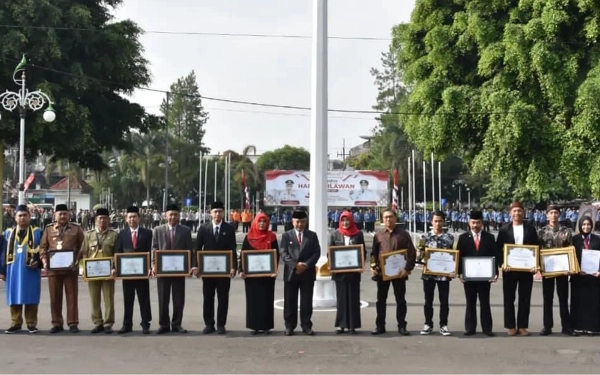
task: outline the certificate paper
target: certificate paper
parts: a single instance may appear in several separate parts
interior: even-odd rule
[[[72,266],[74,262],[74,253],[71,251],[66,251],[62,252],[60,251],[51,253],[49,260],[49,269],[55,269],[68,268]]]
[[[386,276],[391,277],[398,275],[401,271],[405,269],[406,265],[406,261],[403,254],[394,254],[396,255],[391,255],[385,258],[385,263],[384,270]]]
[[[335,268],[360,268],[359,260],[357,254],[357,250],[337,250],[335,253],[334,261]]]
[[[262,271],[266,272],[270,272],[272,267],[272,259],[271,255],[267,254],[257,254],[255,255],[248,255],[247,260],[246,271],[249,273],[257,273]]]
[[[508,250],[507,262],[507,266],[513,268],[531,269],[536,268],[535,252],[531,249],[525,248],[519,248],[515,247]]]
[[[493,258],[489,258],[479,259],[476,257],[472,257],[468,258],[464,258],[464,266],[463,273],[465,278],[482,279],[493,279],[495,275],[494,276],[494,271]]]
[[[592,275],[599,272],[600,264],[600,251],[594,250],[583,249],[582,251],[581,268],[581,272]]]
[[[179,255],[162,255],[161,260],[161,265],[162,271],[171,272],[185,272],[185,260],[183,256]]]
[[[555,255],[548,255],[544,257],[544,270],[546,273],[563,272],[568,272],[570,269],[569,258],[569,254],[559,254]]]
[[[90,278],[99,277],[107,277],[111,275],[112,268],[110,260],[104,260],[100,261],[86,261],[86,276]]]
[[[204,272],[213,273],[223,273],[227,272],[227,257],[223,256],[212,256],[206,255],[202,257],[203,261],[203,268]]]
[[[147,271],[144,268],[144,259],[140,258],[131,258],[123,257],[120,259],[121,273],[124,275],[145,275]]]
[[[450,253],[444,252],[431,252],[427,261],[426,267],[428,271],[438,273],[445,273],[449,274],[455,272],[455,268],[456,264],[454,257]]]

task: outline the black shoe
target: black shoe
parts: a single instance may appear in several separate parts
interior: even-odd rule
[[[491,331],[485,331],[487,332],[483,332],[486,336],[490,337],[494,337],[496,335]]]
[[[357,334],[358,333],[355,329],[351,329],[348,331],[352,334]]]
[[[254,330],[249,333],[252,335],[256,335],[260,333],[260,331],[258,330]]]
[[[27,329],[30,334],[35,334],[39,332],[38,328],[35,326],[28,326]]]
[[[5,330],[5,334],[14,334],[19,332],[23,329],[19,326],[11,326],[11,327]]]
[[[184,334],[188,333],[188,331],[182,327],[180,326],[173,326],[171,331],[174,333],[177,333]]]
[[[217,329],[217,334],[225,334],[227,332],[225,327],[223,326],[218,326]]]
[[[292,336],[294,335],[294,331],[291,329],[286,329],[284,334],[286,335],[284,336]]]
[[[142,329],[142,333],[146,335],[151,333],[150,328],[150,326],[143,326]]]
[[[272,333],[271,330],[266,330],[262,332],[266,335],[270,335]]]
[[[411,335],[410,332],[407,331],[406,328],[402,327],[398,329],[398,333],[402,336],[409,336]]]
[[[210,334],[216,332],[215,328],[213,327],[215,326],[207,326],[203,329],[202,333],[205,334]]]
[[[342,334],[346,331],[345,330],[344,328],[338,328],[340,327],[336,328],[335,333],[338,334]]]
[[[104,327],[102,326],[96,326],[95,328],[91,330],[92,335],[93,334],[96,334],[104,331]]]
[[[302,330],[305,335],[313,336],[315,334],[313,330],[310,328],[306,329],[304,329]]]
[[[72,333],[79,333],[80,331],[77,325],[73,325],[69,327],[69,332]]]
[[[51,328],[49,332],[52,334],[54,334],[59,333],[64,331],[64,328],[60,326],[55,326]]]
[[[471,336],[475,335],[475,331],[466,331],[462,334],[465,336]]]
[[[105,327],[104,328],[104,333],[107,334],[112,334],[113,332],[113,331],[112,327],[107,327],[109,326]]]
[[[385,328],[383,327],[376,327],[371,333],[372,335],[376,335],[385,334],[386,332]]]
[[[121,328],[118,332],[118,334],[124,334],[132,332],[132,328],[130,327],[125,327],[125,326]]]
[[[575,336],[573,337],[579,336],[579,334],[573,330],[569,328],[565,329],[563,329],[561,333],[570,336]]]
[[[548,328],[544,328],[540,331],[540,335],[543,336],[547,336],[551,334],[552,334],[552,329]]]
[[[156,333],[159,334],[165,334],[170,332],[170,327],[163,326],[159,328]]]

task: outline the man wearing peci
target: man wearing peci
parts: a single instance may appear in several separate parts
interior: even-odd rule
[[[458,239],[457,248],[459,255],[460,262],[459,269],[460,278],[463,283],[466,301],[465,324],[464,336],[471,336],[475,334],[477,325],[477,300],[479,297],[481,325],[483,333],[490,337],[494,337],[490,301],[490,295],[491,283],[497,282],[497,266],[492,267],[494,276],[489,280],[481,281],[467,281],[465,278],[462,260],[464,258],[477,257],[493,257],[497,259],[497,251],[495,239],[493,235],[482,230],[483,224],[483,215],[481,211],[471,211],[469,215],[469,224],[470,230],[460,235]]]
[[[514,336],[518,334],[522,336],[529,336],[528,327],[534,274],[537,272],[537,265],[529,271],[517,271],[511,270],[509,266],[503,263],[504,259],[504,244],[531,245],[539,246],[539,242],[538,235],[534,226],[524,222],[524,210],[522,204],[518,202],[513,202],[510,207],[510,213],[513,221],[500,228],[497,239],[497,245],[498,263],[503,272],[504,321],[504,325],[508,332],[508,336]],[[514,304],[516,296],[517,286],[518,288],[518,310],[516,320],[515,317],[515,308]]]
[[[298,293],[300,293],[300,323],[303,333],[307,335],[313,335],[312,324],[311,320],[313,309],[312,301],[316,276],[315,266],[321,255],[319,240],[315,232],[306,229],[308,220],[306,211],[293,211],[292,218],[293,229],[282,234],[280,249],[280,257],[284,263],[284,306],[285,336],[292,336],[298,322]]]
[[[156,334],[164,334],[171,331],[175,333],[188,333],[182,326],[183,313],[185,302],[185,289],[186,277],[158,277],[157,281],[159,312],[159,328]],[[156,277],[156,250],[189,250],[193,256],[193,246],[190,228],[179,224],[180,217],[179,207],[173,204],[167,206],[166,211],[167,224],[160,225],[154,228],[152,235],[152,275]],[[173,314],[171,322],[169,315],[169,302],[172,292],[173,310]],[[196,270],[193,267],[189,275]]]
[[[135,295],[137,294],[141,317],[141,323],[143,334],[149,334],[152,317],[150,300],[149,283],[149,279],[141,279],[137,280],[122,280],[124,307],[123,327],[117,333],[122,334],[132,332],[133,322],[133,314]],[[117,238],[115,249],[115,253],[150,253],[152,246],[152,231],[139,226],[140,217],[138,207],[133,206],[127,208],[126,219],[128,227],[120,232]]]
[[[210,213],[212,220],[204,224],[199,228],[197,236],[196,251],[211,250],[216,250],[231,251],[232,260],[233,264],[228,277],[219,278],[215,277],[203,278],[203,315],[205,326],[202,333],[207,334],[215,332],[215,294],[216,292],[218,302],[216,323],[217,327],[216,332],[219,334],[225,334],[228,311],[230,286],[231,280],[235,275],[237,267],[237,245],[235,231],[234,227],[223,221],[224,213],[224,204],[221,202],[213,202]],[[194,256],[192,262],[196,270],[196,276],[198,276],[197,265],[197,257]]]

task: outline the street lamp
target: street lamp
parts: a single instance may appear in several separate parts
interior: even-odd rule
[[[470,188],[468,187],[466,188],[468,195],[468,208],[470,211],[471,207],[471,195]]]
[[[39,90],[30,92],[26,88],[26,78],[25,71],[26,59],[24,55],[22,59],[13,74],[13,80],[20,88],[18,92],[12,92],[8,90],[0,95],[0,103],[4,109],[11,112],[19,107],[20,123],[19,152],[19,171],[18,194],[18,205],[26,204],[25,199],[24,185],[25,165],[25,126],[26,110],[29,109],[36,111],[49,104],[43,114],[43,119],[47,122],[54,122],[56,115],[52,106],[53,102],[46,94]],[[17,77],[19,72],[21,72],[21,78]]]
[[[458,187],[459,197],[459,210],[463,209],[462,208],[462,186],[463,186],[468,189],[467,190],[469,193],[469,210],[470,208],[470,194],[468,186],[462,179],[458,179],[458,180],[453,181],[453,187]]]

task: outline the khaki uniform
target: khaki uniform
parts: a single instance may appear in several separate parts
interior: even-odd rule
[[[115,321],[114,300],[115,284],[115,280],[93,280],[88,282],[89,293],[91,302],[91,315],[93,322],[96,327],[103,326],[111,329]],[[84,243],[81,249],[81,254],[82,258],[95,258],[114,257],[114,250],[118,233],[112,229],[108,229],[101,234],[97,228],[85,233]],[[101,300],[101,296],[104,300],[105,310],[104,320],[102,315]]]
[[[76,326],[79,324],[78,315],[78,289],[79,267],[74,267],[74,270],[64,271],[48,271],[48,280],[50,299],[52,322],[53,327],[63,327],[64,324],[62,312],[63,302],[63,286],[67,305],[67,326]],[[61,246],[61,250],[76,250],[76,258],[84,239],[84,234],[81,227],[72,223],[68,223],[65,227],[61,228],[57,223],[52,223],[45,228],[40,244],[40,257],[44,265],[48,265],[48,250],[60,250],[56,248]]]

